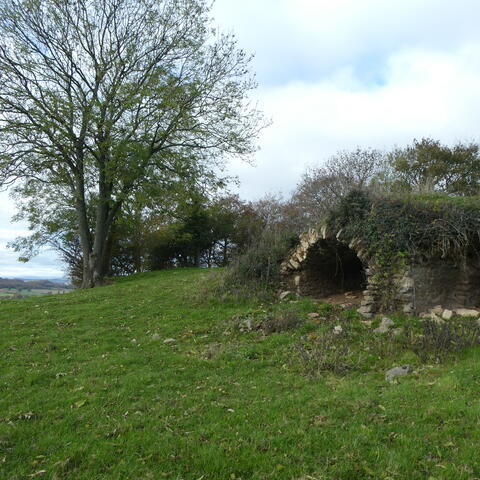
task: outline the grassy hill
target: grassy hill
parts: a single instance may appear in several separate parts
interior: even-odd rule
[[[35,478],[88,480],[103,479],[244,479],[472,479],[480,477],[478,446],[480,439],[480,349],[472,347],[443,356],[437,344],[415,334],[420,323],[408,318],[394,318],[405,332],[397,337],[376,335],[354,312],[342,312],[309,300],[265,306],[253,301],[216,300],[204,292],[211,273],[203,270],[178,270],[134,276],[100,289],[22,300],[0,301],[0,478],[9,480]],[[415,372],[394,383],[385,382],[385,370],[404,363],[411,364]],[[338,324],[343,328],[339,335],[328,335]],[[309,312],[320,316],[308,319]]]

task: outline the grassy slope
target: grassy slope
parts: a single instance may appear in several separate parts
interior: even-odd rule
[[[0,479],[48,478],[55,479],[299,479],[304,478],[327,479],[473,479],[480,476],[478,445],[480,438],[480,352],[474,349],[448,365],[421,369],[419,374],[404,378],[399,384],[388,385],[384,379],[384,366],[342,377],[329,374],[315,379],[301,374],[292,359],[292,346],[299,341],[302,330],[263,337],[259,332],[224,334],[224,322],[235,314],[255,309],[258,305],[202,299],[200,294],[209,272],[186,270],[136,276],[98,290],[16,301],[0,301]],[[307,300],[299,305],[306,313],[315,307]],[[163,340],[171,337],[178,341],[164,345]]]

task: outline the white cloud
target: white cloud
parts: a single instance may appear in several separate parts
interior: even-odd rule
[[[395,52],[386,60],[384,84],[374,88],[357,80],[351,70],[344,69],[318,82],[293,82],[287,85],[265,89],[258,93],[266,113],[273,118],[274,124],[263,133],[261,141],[262,149],[258,156],[256,169],[236,164],[234,168],[240,176],[243,195],[257,197],[267,192],[278,190],[286,192],[292,189],[306,165],[319,163],[340,149],[363,147],[388,148],[409,143],[415,138],[430,136],[449,143],[465,139],[478,139],[480,117],[480,43],[467,45],[452,53],[433,52],[421,49],[411,49]]]
[[[455,50],[466,41],[478,40],[478,18],[480,14],[480,4],[475,0],[402,0],[280,0],[242,0],[218,0],[213,13],[219,25],[237,33],[240,43],[247,51],[256,53],[255,67],[262,82],[277,85],[287,80],[303,78],[314,79],[346,65],[352,65],[365,76],[376,77],[383,58],[395,50],[413,47],[445,51]]]
[[[66,275],[63,267],[57,256],[54,252],[44,249],[39,256],[26,263],[18,262],[18,254],[11,249],[7,249],[7,243],[19,236],[27,236],[29,232],[26,224],[22,222],[18,223],[11,223],[10,221],[15,212],[15,208],[14,204],[5,191],[0,194],[0,277],[37,278],[62,278]]]
[[[0,277],[9,278],[41,278],[46,279],[61,278],[65,277],[65,272],[56,255],[52,252],[48,251],[44,251],[37,257],[26,263],[17,262],[18,254],[10,250],[5,249],[3,245],[0,245]]]

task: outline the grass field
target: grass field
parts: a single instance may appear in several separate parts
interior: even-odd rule
[[[260,305],[257,301],[215,299],[204,292],[211,273],[192,269],[146,274],[120,280],[108,287],[62,295],[0,302],[0,478],[9,480],[30,478],[86,480],[107,479],[231,480],[270,479],[480,479],[480,348],[470,348],[443,359],[442,363],[418,356],[400,336],[398,340],[373,340],[371,329],[352,312],[341,313],[308,300],[280,305]],[[337,323],[343,326],[344,343],[330,343],[328,354],[317,359],[304,354]],[[385,381],[385,369],[405,363],[414,366],[414,373],[393,384]],[[275,317],[301,319],[276,328]],[[395,318],[397,324],[417,329],[412,319]],[[321,319],[307,320],[309,312],[318,312]],[[250,332],[241,327],[254,324]],[[349,350],[346,340],[356,347]]]

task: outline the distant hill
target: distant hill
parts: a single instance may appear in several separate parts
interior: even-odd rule
[[[0,278],[0,289],[10,288],[15,289],[25,289],[29,290],[34,289],[34,290],[41,289],[73,289],[72,285],[65,282],[63,283],[53,280],[30,280],[14,279]]]

